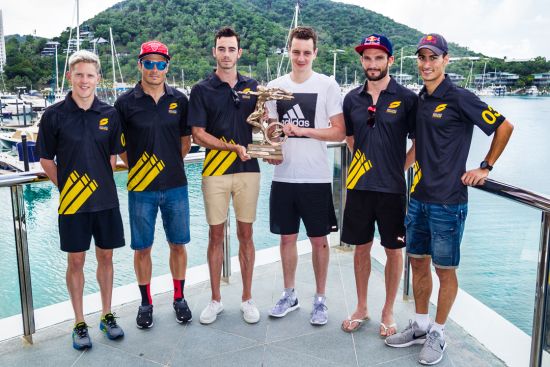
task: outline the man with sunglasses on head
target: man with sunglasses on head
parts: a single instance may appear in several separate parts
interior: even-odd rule
[[[137,65],[142,77],[134,88],[119,97],[115,104],[121,120],[126,140],[126,154],[120,155],[128,167],[128,200],[131,234],[131,247],[134,251],[134,267],[142,300],[138,310],[136,321],[138,328],[149,328],[153,326],[153,306],[150,286],[152,270],[151,251],[154,240],[155,226],[157,214],[160,208],[165,234],[170,250],[170,269],[172,274],[174,291],[173,302],[177,323],[191,322],[192,315],[184,296],[184,290],[187,262],[186,244],[190,242],[188,189],[183,159],[190,149],[190,129],[187,125],[187,115],[188,101],[186,96],[165,83],[170,59],[167,46],[157,41],[150,41],[142,44]]]
[[[353,156],[347,179],[347,195],[341,239],[345,243],[356,245],[354,255],[354,266],[358,304],[351,316],[342,323],[342,331],[351,332],[358,330],[369,317],[367,306],[367,292],[371,266],[371,251],[376,223],[387,258],[385,269],[385,281],[386,297],[380,321],[380,336],[385,337],[396,333],[396,326],[393,314],[393,308],[403,268],[403,258],[402,249],[405,245],[405,229],[404,225],[406,198],[405,194],[406,188],[404,172],[414,161],[414,139],[411,147],[407,153],[407,137],[413,138],[416,117],[417,97],[413,92],[398,84],[389,74],[389,70],[394,61],[392,43],[385,35],[371,34],[364,38],[355,49],[360,56],[360,61],[366,76],[365,84],[349,92],[345,97],[343,107],[346,126],[346,141]]]
[[[447,344],[445,338],[445,323],[450,312],[458,291],[457,269],[460,261],[460,248],[467,212],[468,191],[467,186],[482,185],[496,161],[505,148],[513,130],[513,125],[500,114],[468,90],[454,85],[444,71],[449,61],[447,41],[440,34],[427,34],[421,38],[417,46],[417,62],[419,74],[424,81],[424,86],[419,95],[418,110],[416,124],[416,159],[410,199],[406,219],[406,244],[411,263],[416,314],[414,319],[404,331],[386,338],[385,343],[392,347],[406,347],[416,344],[424,344],[419,356],[419,364],[434,365],[442,360]],[[466,171],[466,163],[475,125],[488,135],[494,134],[488,153],[478,168]],[[435,320],[431,323],[428,311],[432,287],[431,262],[440,282]]]
[[[224,307],[221,301],[220,284],[223,255],[224,227],[227,220],[230,199],[232,198],[237,224],[237,235],[239,242],[239,257],[243,286],[241,309],[244,320],[248,323],[257,323],[260,319],[260,314],[251,294],[252,279],[255,256],[253,237],[253,223],[256,217],[256,208],[259,191],[260,177],[258,162],[246,153],[246,146],[252,142],[252,126],[246,122],[247,117],[255,110],[256,97],[237,93],[243,91],[256,91],[257,82],[238,73],[237,62],[241,56],[240,37],[232,28],[225,27],[216,32],[212,52],[217,65],[215,71],[192,88],[190,98],[189,123],[192,127],[194,142],[207,148],[202,174],[202,187],[206,217],[209,227],[209,237],[207,257],[209,267],[212,298],[199,317],[202,324],[212,324]]]
[[[312,325],[325,325],[328,321],[328,310],[326,303],[325,291],[330,252],[327,235],[338,230],[331,191],[332,173],[329,163],[326,141],[341,141],[346,137],[342,109],[342,101],[339,86],[333,78],[314,72],[312,66],[317,56],[317,34],[311,27],[297,27],[291,31],[289,42],[289,51],[292,69],[290,73],[270,82],[267,86],[281,88],[293,93],[294,99],[287,101],[271,101],[267,103],[270,118],[284,123],[284,132],[290,137],[283,145],[283,161],[275,163],[270,199],[270,232],[281,235],[280,248],[283,271],[284,290],[281,297],[269,313],[271,317],[283,317],[290,312],[299,308],[297,293],[295,289],[295,278],[298,260],[297,240],[301,219],[303,222],[312,247],[312,262],[315,275],[316,285],[310,321]]]

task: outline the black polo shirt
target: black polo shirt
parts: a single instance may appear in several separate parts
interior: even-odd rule
[[[225,142],[246,146],[252,142],[252,126],[245,121],[254,110],[257,98],[256,96],[237,94],[240,102],[236,103],[229,84],[221,81],[216,74],[212,73],[211,75],[194,86],[191,90],[188,121],[190,126],[205,128],[206,132]],[[259,172],[259,166],[256,158],[245,162],[241,161],[235,152],[213,150],[207,149],[202,172],[203,176],[214,176],[244,172]],[[258,83],[253,79],[237,74],[237,82],[233,89],[237,91],[256,90]]]
[[[412,197],[423,202],[439,204],[453,204],[468,203],[467,188],[461,181],[461,177],[466,170],[466,163],[470,147],[474,125],[478,126],[485,134],[490,135],[498,128],[505,118],[471,92],[452,83],[447,76],[430,96],[424,87],[420,93],[417,115],[416,138],[416,153],[415,174],[411,190]]]
[[[92,106],[86,111],[77,106],[72,97],[72,92],[68,92],[65,100],[48,107],[41,118],[37,143],[40,157],[45,159],[52,160],[56,159],[58,187],[60,191],[60,203],[58,211],[60,215],[68,215],[77,213],[94,212],[115,208],[119,205],[110,159],[111,155],[121,154],[124,150],[121,127],[116,110],[112,107],[95,97]]]
[[[139,81],[134,88],[121,95],[114,104],[119,114],[126,141],[127,154],[129,167],[127,187],[129,191],[158,191],[186,185],[187,181],[181,151],[181,137],[191,135],[190,129],[187,125],[187,119],[188,99],[184,94],[165,84],[165,93],[156,104],[152,97],[144,92]]]
[[[368,81],[364,85],[350,91],[344,98],[343,109],[346,126],[346,136],[354,136],[354,145],[352,162],[350,166],[347,182],[347,189],[376,191],[390,193],[404,194],[406,190],[404,171],[406,152],[407,137],[414,138],[417,102],[417,97],[415,93],[400,85],[392,77],[387,88],[381,92],[377,101],[374,126],[368,126],[367,121],[370,115],[367,108],[373,104],[372,96],[366,92]]]

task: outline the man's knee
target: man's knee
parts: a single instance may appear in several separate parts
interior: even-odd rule
[[[403,258],[402,249],[390,249],[386,248],[385,251],[388,261],[395,261]]]
[[[78,253],[69,253],[68,258],[68,270],[75,271],[82,270],[84,266],[85,262],[85,252],[80,252]]]
[[[142,262],[150,259],[151,255],[151,247],[146,249],[140,250],[135,250],[135,258],[140,262]]]
[[[410,259],[411,263],[411,267],[413,271],[417,274],[425,274],[430,272],[431,257],[427,257],[417,258],[411,257]]]

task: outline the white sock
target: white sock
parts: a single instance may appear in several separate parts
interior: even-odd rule
[[[430,330],[431,331],[436,331],[442,336],[440,337],[444,337],[444,332],[445,324],[439,324],[435,322],[434,322]]]
[[[420,314],[416,313],[415,316],[415,320],[418,325],[420,330],[425,331],[427,331],[429,327],[430,323],[430,319],[429,314]]]

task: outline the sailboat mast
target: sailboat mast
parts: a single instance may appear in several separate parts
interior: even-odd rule
[[[80,45],[80,41],[79,22],[79,0],[76,0],[76,12],[77,16],[76,23],[77,43],[76,48],[78,52],[79,50]]]
[[[109,28],[110,36],[111,50],[112,62],[113,82],[113,91],[115,98],[116,96],[116,74],[115,63],[114,46],[114,42],[112,33],[112,29],[111,27]]]

